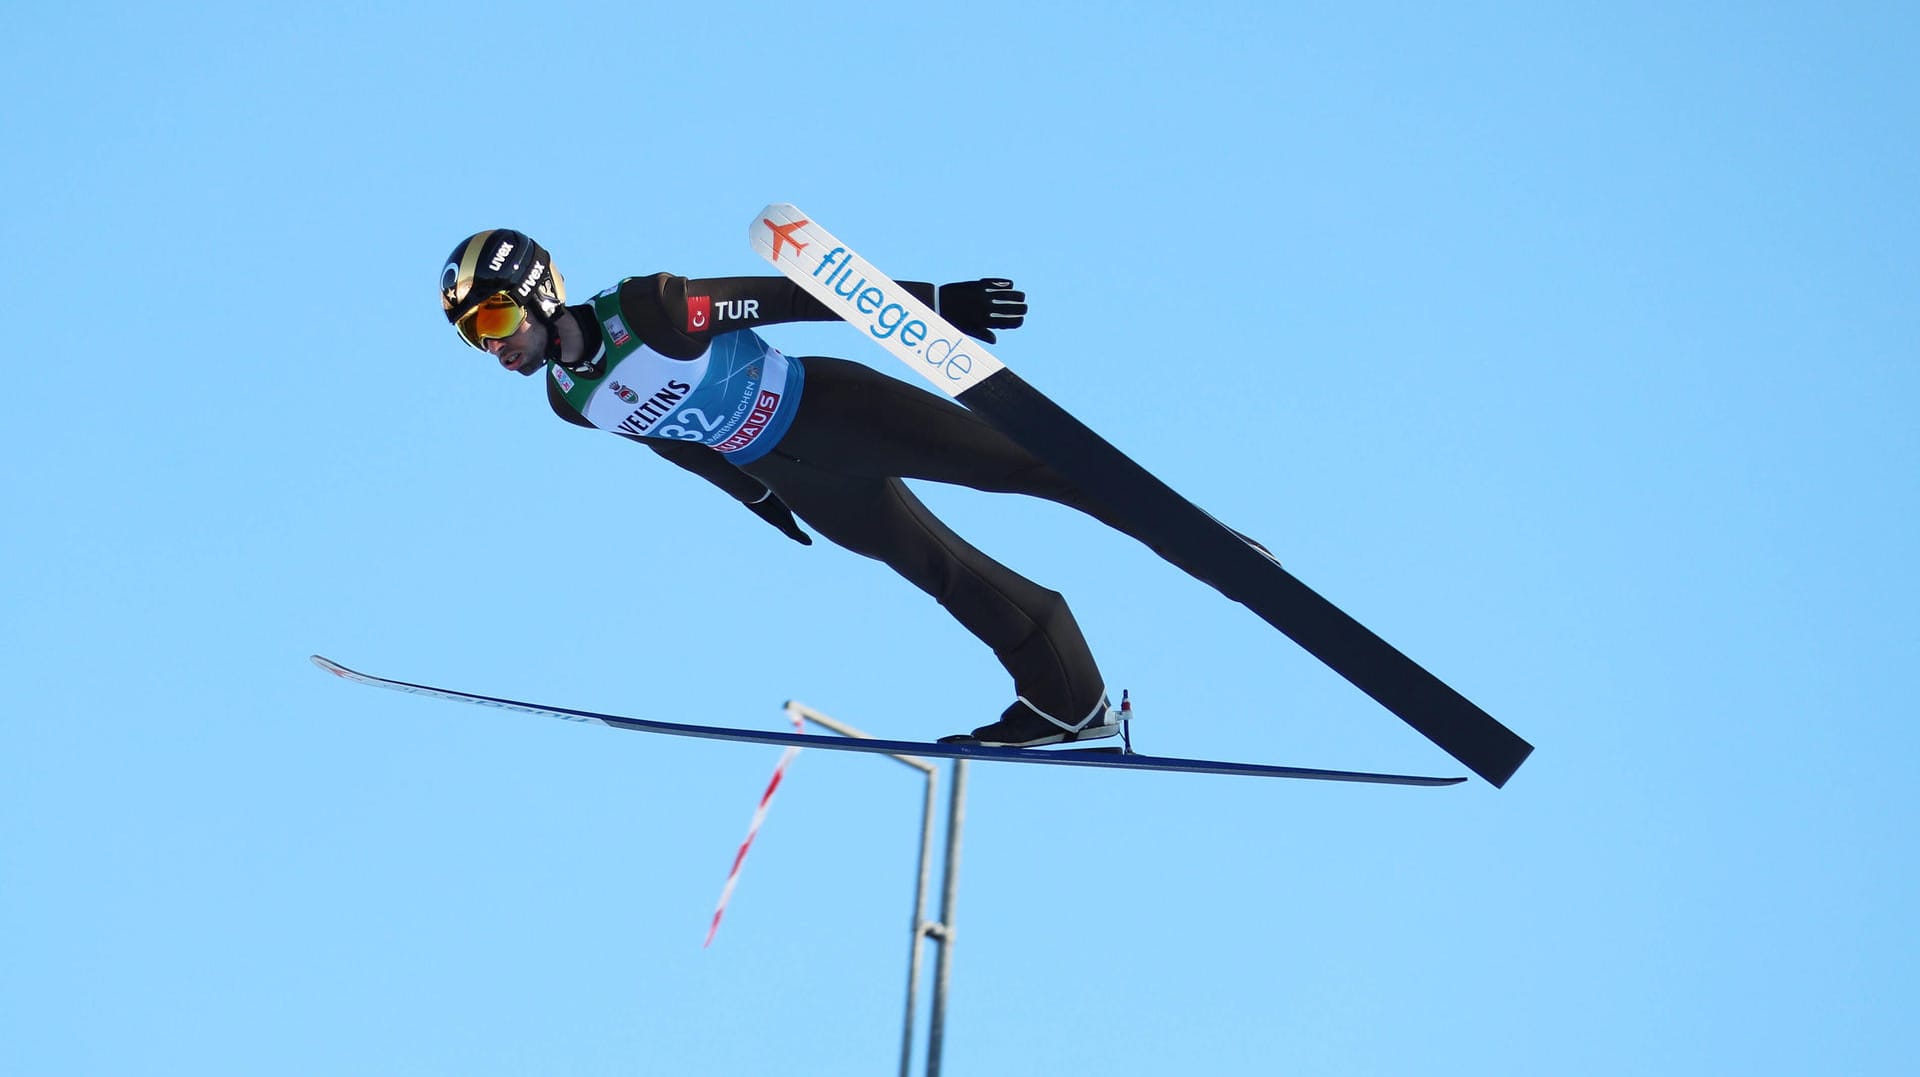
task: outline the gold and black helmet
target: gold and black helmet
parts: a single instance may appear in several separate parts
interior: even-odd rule
[[[565,285],[546,251],[524,233],[502,228],[474,234],[455,247],[442,271],[440,290],[444,314],[468,344],[484,349],[484,340],[511,335],[527,314],[549,324],[565,305]]]

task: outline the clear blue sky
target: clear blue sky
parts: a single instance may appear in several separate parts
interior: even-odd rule
[[[823,543],[804,549],[638,447],[555,421],[533,382],[500,373],[446,329],[433,293],[444,253],[472,230],[511,225],[542,240],[580,297],[631,273],[768,273],[744,237],[759,206],[792,200],[899,278],[1014,277],[1034,313],[996,352],[1035,384],[1539,746],[1511,786],[1423,790],[975,766],[945,1059],[948,1073],[1767,1074],[1915,1072],[1915,661],[1920,173],[1914,16],[1900,5],[1611,5],[1588,14],[1529,5],[686,5],[207,5],[192,12],[82,3],[16,9],[0,46],[0,273],[14,373],[0,406],[6,583],[0,605],[0,1069],[23,1074],[894,1073],[920,792],[912,774],[875,758],[810,751],[796,760],[713,949],[699,948],[709,912],[778,749],[650,738],[371,692],[314,671],[312,651],[382,674],[664,719],[778,728],[789,697],[886,736],[931,739],[997,715],[1009,689],[991,656],[887,570]],[[1452,761],[1272,630],[1124,539],[1053,505],[933,488],[925,497],[974,542],[1069,596],[1152,752],[1452,774]],[[842,325],[770,332],[783,350],[898,364]]]

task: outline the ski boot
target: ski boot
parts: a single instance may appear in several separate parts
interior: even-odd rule
[[[997,722],[975,729],[972,733],[941,737],[939,743],[1013,747],[1031,747],[1112,737],[1120,733],[1122,716],[1104,695],[1098,705],[1077,723],[1069,723],[1039,710],[1022,697],[1008,707]]]

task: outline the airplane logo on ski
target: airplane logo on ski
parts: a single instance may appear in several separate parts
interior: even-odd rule
[[[792,233],[799,228],[811,223],[805,219],[796,220],[786,225],[778,225],[764,216],[761,221],[770,228],[773,234],[773,242],[770,260],[778,260],[783,243],[794,247],[796,255],[809,244],[794,239]]]

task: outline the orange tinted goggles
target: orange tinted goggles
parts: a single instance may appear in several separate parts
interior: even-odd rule
[[[470,345],[485,350],[485,341],[510,336],[520,328],[526,317],[526,311],[505,292],[497,292],[458,320],[455,325],[459,333]]]

